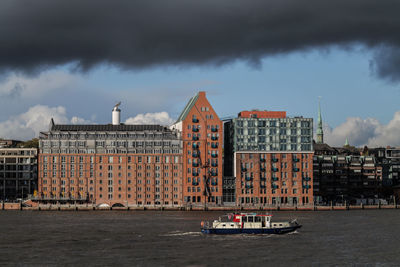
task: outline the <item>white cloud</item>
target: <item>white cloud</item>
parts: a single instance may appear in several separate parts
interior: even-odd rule
[[[89,120],[84,119],[76,116],[72,117],[70,121],[72,125],[73,124],[91,124],[93,123]]]
[[[42,73],[38,76],[31,77],[16,73],[13,73],[6,77],[2,83],[0,83],[0,97],[12,97],[33,98],[37,98],[41,96],[50,91],[56,91],[64,88],[76,86],[76,85],[81,78],[75,75],[65,72],[61,71],[48,71]]]
[[[128,118],[125,123],[128,124],[155,124],[166,125],[170,125],[175,122],[174,121],[169,115],[167,112],[157,112],[155,113],[151,113],[139,114],[134,117]]]
[[[54,107],[50,107],[42,105],[37,105],[30,108],[27,112],[11,117],[7,120],[0,123],[0,137],[5,138],[23,140],[27,140],[38,136],[41,131],[47,131],[49,128],[49,124],[52,117],[56,124],[66,124],[70,123],[74,124],[89,123],[89,121],[83,119],[78,117],[73,117],[70,121],[66,114],[66,110],[63,106]]]
[[[396,111],[392,120],[387,124],[381,124],[376,118],[370,118],[364,119],[357,117],[349,117],[344,123],[333,129],[326,125],[324,128],[325,142],[333,146],[343,146],[345,142],[346,138],[348,138],[350,145],[359,146],[366,145],[370,147],[387,146],[400,146],[400,111]]]

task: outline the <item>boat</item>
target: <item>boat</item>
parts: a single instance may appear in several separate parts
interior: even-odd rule
[[[276,222],[271,221],[272,215],[270,214],[244,213],[232,213],[219,217],[219,220],[215,220],[211,223],[206,221],[201,221],[201,232],[205,234],[283,234],[287,233],[292,232],[302,227],[302,225],[298,224],[296,219],[290,221]]]

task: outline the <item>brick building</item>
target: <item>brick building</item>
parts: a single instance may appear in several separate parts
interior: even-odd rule
[[[40,134],[39,179],[39,190],[38,199],[44,202],[56,202],[60,203],[83,202],[113,206],[182,206],[182,144],[180,133],[159,125],[125,125],[119,123],[119,110],[116,106],[113,111],[113,124],[101,125],[56,125],[52,119],[49,131]]]
[[[223,162],[222,147],[223,143],[222,134],[222,122],[208,101],[205,92],[200,92],[190,99],[174,125],[170,128],[177,129],[182,133],[183,147],[183,192],[185,204],[196,205],[213,205],[222,203],[222,184]]]
[[[313,123],[312,119],[299,117],[290,118],[286,116],[286,112],[256,111],[243,111],[235,118],[225,122],[224,127],[225,140],[224,149],[224,170],[225,176],[236,176],[236,205],[299,204],[306,204],[313,203],[313,164],[312,131]]]

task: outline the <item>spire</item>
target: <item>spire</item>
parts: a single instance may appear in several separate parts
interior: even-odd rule
[[[344,145],[345,146],[349,146],[348,138],[347,137]]]
[[[319,97],[318,108],[318,121],[317,130],[316,135],[317,133],[317,138],[316,143],[320,144],[323,143],[323,134],[322,117],[321,112],[320,101],[321,97]]]

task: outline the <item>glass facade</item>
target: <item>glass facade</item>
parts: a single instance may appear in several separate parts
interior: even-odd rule
[[[296,118],[234,118],[231,125],[233,133],[233,148],[234,152],[245,151],[312,151],[313,121],[311,118],[294,117]]]

